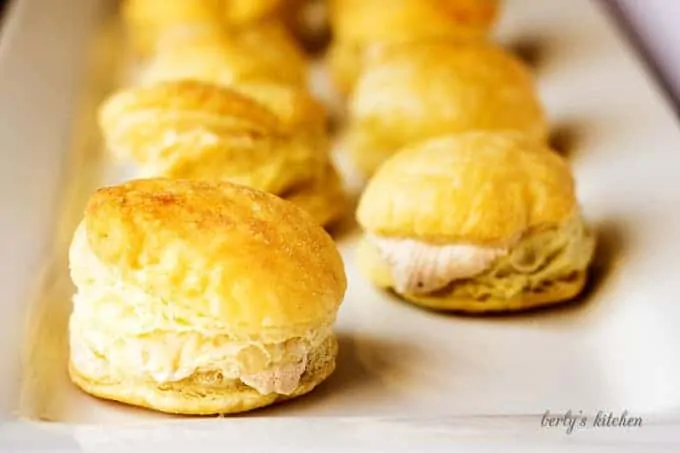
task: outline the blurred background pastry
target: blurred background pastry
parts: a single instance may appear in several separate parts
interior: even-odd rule
[[[122,16],[129,40],[136,53],[140,55],[148,55],[154,52],[158,43],[167,36],[206,25],[211,26],[217,26],[227,29],[234,29],[247,26],[263,18],[271,16],[280,4],[280,0],[128,0],[124,0],[122,8]]]
[[[325,50],[331,39],[331,34],[330,25],[328,19],[328,0],[285,0],[280,7],[280,16],[287,25],[289,29],[306,52],[311,55],[315,55],[324,50]]]
[[[304,211],[270,194],[224,182],[153,179],[139,180],[97,190],[90,199],[83,220],[74,235],[70,251],[71,276],[77,288],[70,323],[70,376],[74,383],[92,395],[170,413],[185,414],[215,414],[241,412],[305,394],[329,376],[334,368],[338,346],[332,330],[347,285],[342,260],[331,238]]]
[[[330,20],[333,33],[333,40],[328,59],[332,75],[338,90],[346,94],[351,91],[363,65],[365,52],[374,46],[395,43],[411,42],[431,39],[445,38],[457,41],[465,41],[485,39],[489,33],[498,16],[500,0],[330,0]]]
[[[307,86],[308,63],[305,56],[283,24],[276,20],[265,20],[237,30],[226,31],[220,27],[206,25],[166,36],[159,41],[157,48],[144,71],[141,82],[146,83],[160,80],[192,78],[230,85],[253,81],[278,83],[302,88]]]
[[[107,147],[119,161],[132,163],[138,168],[140,176],[157,176],[181,179],[225,180],[266,191],[284,197],[303,191],[314,198],[316,204],[333,204],[331,217],[325,212],[317,221],[325,226],[338,219],[334,214],[346,205],[337,201],[343,189],[329,180],[328,174],[331,163],[327,150],[318,149],[308,136],[279,120],[278,116],[257,101],[226,87],[194,81],[185,80],[124,89],[112,95],[102,106],[100,112],[100,125]],[[328,188],[320,187],[325,183],[331,184]],[[313,189],[320,189],[312,194],[308,192]],[[313,212],[322,212],[317,207]]]
[[[433,41],[394,45],[382,49],[370,58],[350,100],[346,141],[346,147],[359,170],[369,176],[388,157],[404,146],[439,135],[476,130],[518,130],[539,141],[548,139],[547,119],[537,93],[533,77],[522,61],[498,47],[488,43],[458,44],[448,40]]]
[[[519,133],[473,132],[438,138],[414,145],[389,159],[378,171],[365,190],[359,204],[357,217],[366,234],[358,253],[359,267],[379,287],[390,289],[408,301],[435,309],[469,312],[513,311],[565,301],[578,295],[586,283],[587,270],[594,254],[594,239],[583,219],[575,195],[574,181],[568,165],[558,154]]]
[[[164,43],[142,74],[139,83],[145,85],[170,81],[193,80],[225,86],[255,99],[273,111],[285,125],[309,137],[311,143],[322,152],[327,152],[330,145],[327,130],[327,115],[324,106],[312,96],[307,87],[308,65],[306,59],[280,24],[271,22],[253,27],[236,37],[223,33],[205,32],[181,39],[171,39]]]

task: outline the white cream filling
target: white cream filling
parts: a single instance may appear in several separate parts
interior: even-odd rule
[[[108,333],[92,328],[82,326],[82,320],[73,315],[70,325],[70,340],[71,360],[80,372],[92,377],[104,379],[113,375],[133,375],[149,377],[159,384],[181,381],[200,371],[219,371],[226,380],[237,379],[263,394],[277,393],[287,395],[292,393],[297,388],[308,363],[308,357],[313,346],[299,338],[276,344],[266,344],[255,342],[234,342],[191,334],[167,334],[162,338],[155,334],[152,338],[115,338]]]
[[[382,237],[374,235],[369,238],[375,244],[383,258],[390,265],[396,291],[409,294],[424,294],[440,289],[457,280],[470,278],[480,274],[492,266],[495,260],[507,254],[508,250],[504,248],[483,247],[465,244],[454,244],[436,245],[410,239]]]

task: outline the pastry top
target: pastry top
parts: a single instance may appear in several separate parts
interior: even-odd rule
[[[417,239],[430,243],[463,243],[472,245],[509,246],[527,231],[552,227],[565,221],[578,212],[574,181],[569,166],[558,154],[518,133],[511,132],[497,133],[472,132],[439,138],[416,145],[393,156],[382,165],[368,185],[360,200],[357,216],[361,226],[374,235]]]
[[[156,52],[142,75],[142,83],[152,83],[163,80],[194,79],[229,85],[249,81],[263,81],[280,83],[300,87],[306,86],[307,78],[307,62],[302,52],[280,22],[275,20],[261,21],[246,28],[227,32],[221,27],[209,24],[186,27],[164,35],[159,41]]]
[[[448,40],[437,40],[426,42],[388,46],[381,49],[369,58],[351,100],[350,111],[355,124],[364,128],[366,133],[382,134],[381,139],[397,147],[422,139],[447,133],[478,129],[485,130],[516,129],[539,139],[546,139],[548,130],[546,116],[536,92],[534,80],[528,68],[516,57],[489,43],[456,44]]]
[[[113,284],[135,288],[147,296],[140,303],[158,305],[138,308],[158,310],[157,316],[181,317],[202,327],[256,335],[264,330],[298,330],[332,322],[344,296],[346,281],[342,260],[330,236],[303,211],[273,195],[233,184],[183,180],[149,179],[131,181],[121,185],[102,188],[95,192],[87,205],[84,216],[71,248],[70,261],[73,280],[79,288],[90,286],[96,277],[87,255],[92,253],[114,278]],[[85,244],[76,240],[84,234]]]
[[[387,2],[380,0],[331,0],[331,19],[337,39],[342,42],[346,41],[360,43],[407,41],[429,37],[447,37],[457,39],[481,38],[485,36],[495,21],[499,11],[499,0],[391,0]]]

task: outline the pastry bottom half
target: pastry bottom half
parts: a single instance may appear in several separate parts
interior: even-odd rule
[[[152,380],[142,380],[136,377],[128,379],[94,379],[81,373],[72,362],[68,365],[71,381],[85,392],[97,397],[168,413],[186,415],[212,415],[244,412],[294,398],[308,393],[332,374],[335,368],[338,346],[336,338],[332,335],[309,356],[307,368],[302,375],[298,387],[289,396],[274,393],[265,395],[235,379],[224,379],[219,372],[204,371],[195,373],[184,380],[175,382],[159,383]]]
[[[366,277],[375,285],[380,288],[392,291],[403,299],[414,304],[436,310],[475,314],[514,312],[566,302],[578,296],[583,290],[587,282],[588,273],[586,269],[571,271],[563,277],[544,282],[538,287],[526,290],[507,298],[491,297],[487,295],[479,297],[462,294],[455,294],[451,291],[445,290],[437,291],[430,294],[405,294],[397,293],[394,289],[394,283],[389,266],[384,262],[379,254],[371,244],[364,240],[360,245],[357,256],[359,268]]]

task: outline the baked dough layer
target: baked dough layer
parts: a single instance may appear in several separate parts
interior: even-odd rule
[[[311,355],[305,371],[297,388],[289,396],[274,393],[263,395],[237,380],[223,380],[219,374],[208,370],[198,373],[178,382],[160,384],[151,380],[126,379],[122,380],[94,379],[81,373],[71,362],[69,366],[69,374],[72,381],[87,393],[103,398],[174,414],[201,415],[227,414],[248,411],[307,394],[332,374],[335,367],[338,346],[335,337],[330,337],[323,345]]]
[[[456,44],[447,40],[432,41],[390,46],[382,49],[369,59],[350,101],[347,146],[359,169],[370,175],[384,159],[406,146],[441,135],[479,130],[488,131],[517,130],[539,141],[546,141],[548,134],[548,125],[543,107],[537,95],[534,80],[528,68],[518,59],[498,47],[488,43]]]
[[[361,226],[372,234],[381,236],[412,238],[435,244],[463,243],[476,245],[505,246],[512,244],[528,230],[561,224],[572,217],[579,207],[574,195],[575,185],[571,171],[565,160],[545,146],[518,133],[471,132],[463,134],[442,137],[418,144],[397,154],[385,162],[366,187],[358,206],[357,217]]]
[[[332,239],[306,212],[271,194],[223,182],[153,179],[133,181],[118,186],[101,188],[94,193],[87,206],[84,219],[75,234],[70,250],[71,275],[80,296],[95,306],[106,303],[135,313],[132,329],[136,328],[134,319],[140,319],[144,328],[171,331],[185,326],[197,331],[225,334],[237,339],[257,338],[265,342],[284,341],[289,338],[307,335],[310,330],[333,323],[346,288],[346,279],[342,259]]]

